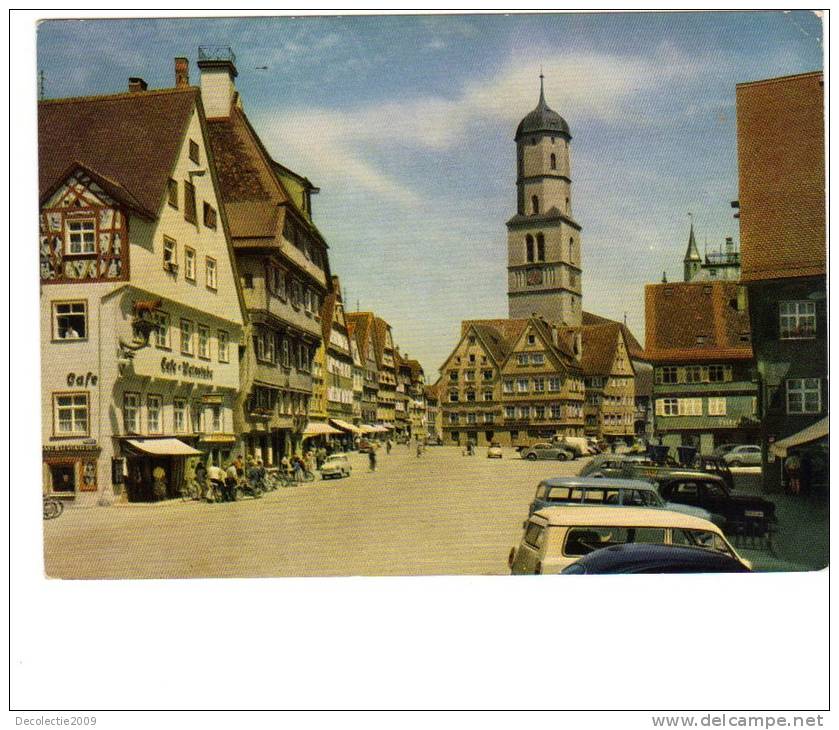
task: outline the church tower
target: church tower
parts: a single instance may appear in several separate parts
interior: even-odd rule
[[[702,260],[697,247],[694,234],[693,222],[691,221],[688,246],[683,262],[684,268],[684,281],[688,282],[694,279],[700,271],[702,264]]]
[[[570,159],[570,130],[565,120],[547,106],[544,93],[544,78],[540,73],[540,95],[537,107],[523,118],[518,126],[515,138],[517,149],[517,212],[508,222],[508,309],[510,319],[526,318],[534,313],[556,323],[579,327],[582,317],[581,286],[581,226],[572,218]]]

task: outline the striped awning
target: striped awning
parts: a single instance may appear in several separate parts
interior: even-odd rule
[[[303,436],[314,436],[321,435],[340,434],[342,432],[326,423],[320,422],[309,422],[304,431]]]
[[[161,438],[157,439],[127,439],[127,443],[136,450],[147,454],[161,456],[189,456],[200,455],[202,453],[176,438]]]
[[[362,431],[356,426],[340,419],[335,418],[331,418],[330,421],[332,425],[344,431],[352,433],[361,433]]]

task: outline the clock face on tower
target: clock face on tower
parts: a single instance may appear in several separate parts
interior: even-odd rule
[[[542,270],[537,268],[527,270],[527,275],[526,282],[528,286],[541,285],[543,282]]]

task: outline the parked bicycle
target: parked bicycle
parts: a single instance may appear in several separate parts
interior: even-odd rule
[[[43,499],[43,519],[52,519],[56,518],[62,514],[64,507],[64,503],[54,497],[44,496]]]
[[[249,496],[255,499],[262,498],[263,490],[258,482],[252,482],[244,478],[239,480],[235,492],[235,499],[238,500],[246,496]]]
[[[197,481],[193,480],[186,480],[182,486],[180,491],[180,495],[183,501],[200,500],[202,495],[202,491]]]

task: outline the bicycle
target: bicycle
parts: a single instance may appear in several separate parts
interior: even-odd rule
[[[181,486],[180,493],[181,499],[185,502],[200,499],[201,490],[197,482],[193,480],[188,480]]]
[[[44,496],[43,499],[43,519],[52,519],[56,518],[62,514],[65,505],[59,500],[52,497]]]

